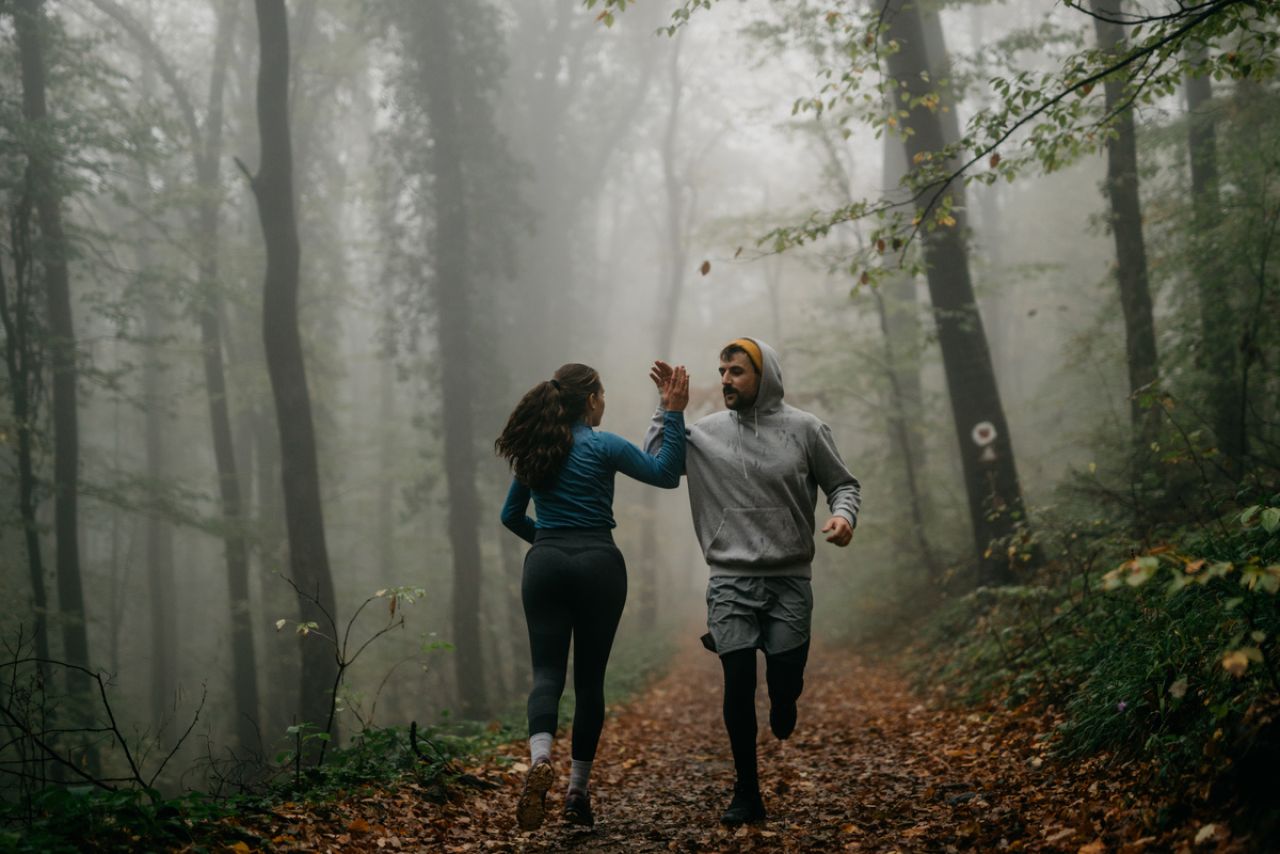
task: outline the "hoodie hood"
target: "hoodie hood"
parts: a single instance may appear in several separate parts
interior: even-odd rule
[[[694,528],[712,575],[727,575],[810,578],[815,547],[814,534],[817,491],[821,487],[831,512],[856,525],[861,486],[839,456],[829,428],[816,416],[784,403],[782,377],[777,353],[760,339],[750,339],[760,350],[761,374],[755,405],[746,411],[720,410],[703,417],[687,429],[685,466]],[[659,407],[644,446],[649,453],[657,453],[665,425],[666,412]]]
[[[768,344],[757,338],[747,338],[759,347],[762,359],[761,377],[753,410],[760,414],[772,413],[781,407],[784,394],[784,390],[779,358],[775,350]]]

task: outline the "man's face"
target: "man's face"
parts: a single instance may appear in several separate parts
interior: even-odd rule
[[[749,358],[744,352],[734,352],[729,360],[721,360],[719,370],[726,407],[735,411],[748,409],[754,404],[757,397],[760,378]]]

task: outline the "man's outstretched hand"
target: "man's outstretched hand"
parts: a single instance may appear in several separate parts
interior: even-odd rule
[[[829,518],[823,526],[821,532],[828,535],[826,540],[840,547],[847,546],[851,541],[853,534],[853,528],[843,516],[836,515]]]

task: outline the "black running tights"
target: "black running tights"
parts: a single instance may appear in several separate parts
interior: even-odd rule
[[[522,596],[529,633],[534,684],[528,700],[529,734],[557,731],[559,702],[565,686],[570,641],[573,640],[575,704],[572,737],[572,759],[593,761],[604,719],[604,677],[613,639],[625,604],[627,585],[625,563],[608,530],[557,529],[540,531],[524,562]]]
[[[752,648],[730,652],[720,656],[724,674],[723,716],[728,733],[737,776],[737,787],[749,793],[758,791],[756,752],[757,726],[755,704],[756,682],[756,650]],[[808,641],[800,647],[773,655],[766,654],[766,678],[770,700],[774,704],[795,702],[803,690],[803,677],[809,646]]]

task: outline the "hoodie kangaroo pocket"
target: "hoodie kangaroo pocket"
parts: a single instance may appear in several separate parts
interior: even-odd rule
[[[726,508],[722,520],[706,550],[706,558],[711,564],[734,565],[752,564],[769,565],[805,562],[811,559],[811,543],[802,535],[791,514],[784,506],[753,508]]]

